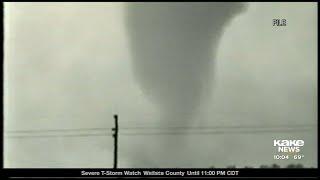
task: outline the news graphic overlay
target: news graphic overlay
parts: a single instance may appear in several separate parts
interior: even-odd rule
[[[276,160],[289,160],[291,159],[296,160],[300,160],[304,158],[305,156],[302,151],[303,148],[305,144],[304,140],[296,140],[278,139],[273,141],[273,145],[276,149],[276,152],[273,157]]]

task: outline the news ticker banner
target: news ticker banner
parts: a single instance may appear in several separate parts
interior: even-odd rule
[[[5,176],[14,178],[35,177],[39,178],[42,177],[70,177],[85,178],[92,177],[96,178],[119,177],[222,177],[226,178],[245,177],[318,177],[318,172],[316,168],[290,169],[254,169],[256,168],[248,169],[244,168],[234,169],[197,169],[185,168],[181,169],[176,168],[172,169],[150,169],[146,168],[142,169],[126,169],[120,168],[118,169],[2,169],[3,172],[1,174]]]

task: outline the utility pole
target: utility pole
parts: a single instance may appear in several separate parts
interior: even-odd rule
[[[114,115],[115,123],[115,128],[112,128],[112,131],[114,131],[113,138],[114,136],[114,164],[113,168],[116,169],[117,167],[117,163],[118,159],[117,154],[118,156],[118,115],[116,114]]]

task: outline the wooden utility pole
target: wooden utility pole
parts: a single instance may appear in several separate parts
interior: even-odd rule
[[[113,138],[114,136],[114,164],[113,168],[116,169],[117,167],[117,163],[118,159],[117,154],[118,156],[118,115],[114,115],[115,123],[115,128],[112,128],[112,131],[114,131]]]

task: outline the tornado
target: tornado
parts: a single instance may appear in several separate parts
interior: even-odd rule
[[[150,2],[148,3],[128,3],[126,7],[126,25],[132,57],[132,66],[135,78],[140,87],[147,98],[158,107],[161,113],[161,119],[163,126],[187,126],[195,117],[197,111],[203,101],[211,91],[213,79],[213,63],[218,44],[224,29],[234,17],[244,11],[245,7],[245,3],[233,2],[194,2],[190,3],[182,2],[168,3],[162,2],[160,3]],[[171,144],[166,144],[164,139],[164,146],[174,146]],[[176,150],[177,153],[179,149],[171,148],[171,152]],[[180,148],[184,145],[179,144]]]

